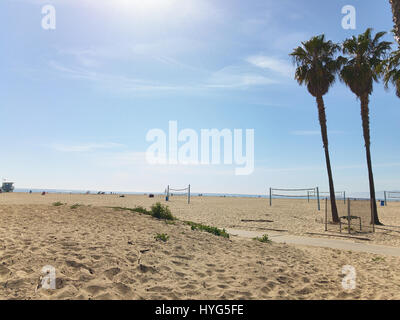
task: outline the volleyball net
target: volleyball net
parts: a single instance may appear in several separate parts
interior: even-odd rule
[[[344,203],[346,203],[346,191],[335,191],[335,196],[336,200],[343,200]],[[330,198],[330,192],[328,191],[319,191],[319,194],[321,198],[326,198],[324,197]],[[315,194],[314,195],[315,197]]]
[[[309,203],[310,199],[315,199],[317,200],[318,210],[320,210],[320,199],[319,190],[318,186],[313,188],[270,188],[269,192],[270,206],[272,206],[272,202],[273,198],[282,198],[303,199],[307,199]]]
[[[166,201],[169,201],[172,196],[186,196],[188,204],[190,203],[191,193],[191,187],[190,183],[187,187],[183,188],[171,188],[170,185],[168,185],[165,192],[166,192]]]
[[[386,207],[388,203],[388,201],[400,201],[400,191],[384,191],[384,202]]]

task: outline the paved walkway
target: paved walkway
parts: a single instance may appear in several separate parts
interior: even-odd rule
[[[336,249],[370,253],[375,254],[395,256],[400,258],[400,248],[389,246],[359,243],[349,240],[328,239],[297,236],[273,232],[268,232],[268,237],[274,242],[308,246],[321,247]],[[232,235],[247,238],[262,237],[266,232],[251,231],[234,229],[226,229],[227,232]]]

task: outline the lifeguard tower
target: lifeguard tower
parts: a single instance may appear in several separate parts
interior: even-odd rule
[[[1,192],[13,192],[14,188],[13,184],[15,183],[12,182],[4,182],[2,183]]]

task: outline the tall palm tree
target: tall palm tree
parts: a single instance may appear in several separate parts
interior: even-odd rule
[[[391,56],[389,58],[383,65],[384,79],[385,87],[388,88],[389,84],[390,83],[391,83],[395,86],[396,90],[396,94],[400,99],[400,48],[396,51],[392,52]]]
[[[372,38],[372,29],[368,28],[365,32],[357,37],[353,37],[344,41],[343,46],[343,53],[348,56],[343,59],[343,67],[340,73],[340,78],[360,100],[361,104],[361,111],[363,134],[365,143],[369,180],[369,184],[371,203],[371,208],[375,224],[381,224],[378,217],[371,157],[370,147],[371,143],[370,134],[369,97],[373,91],[373,82],[379,81],[379,70],[388,52],[391,48],[391,42],[381,41],[381,39],[387,32],[379,32]]]
[[[332,218],[333,222],[339,222],[339,218],[336,203],[336,199],[331,166],[328,145],[327,122],[323,97],[336,80],[336,75],[340,68],[338,61],[335,58],[335,54],[340,50],[340,46],[330,41],[326,41],[324,35],[312,37],[309,41],[302,42],[302,46],[297,47],[290,55],[297,66],[295,77],[300,86],[305,84],[310,94],[316,99],[318,110],[321,133],[325,154],[326,164],[329,181],[329,187],[332,212]]]
[[[394,28],[394,32],[396,40],[399,44],[400,46],[400,0],[390,0],[391,6],[392,6],[393,20],[395,25]]]

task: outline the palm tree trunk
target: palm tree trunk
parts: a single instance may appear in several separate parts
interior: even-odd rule
[[[400,46],[400,0],[390,0],[390,1],[392,8],[393,16],[393,20],[395,24],[394,28],[395,38],[396,40],[399,44]]]
[[[379,220],[376,201],[374,181],[372,166],[371,154],[370,149],[370,131],[369,108],[369,96],[370,95],[366,94],[361,97],[361,114],[362,120],[363,132],[365,143],[367,163],[368,168],[369,182],[370,195],[371,203],[371,213],[374,218],[374,223],[378,225],[382,225]]]
[[[321,134],[323,142],[324,149],[325,151],[325,155],[327,170],[329,181],[329,185],[330,197],[332,212],[332,218],[333,222],[338,223],[340,220],[338,214],[334,186],[329,154],[328,143],[327,125],[325,109],[324,102],[322,96],[317,96],[316,100],[317,100],[319,119],[321,130]]]

